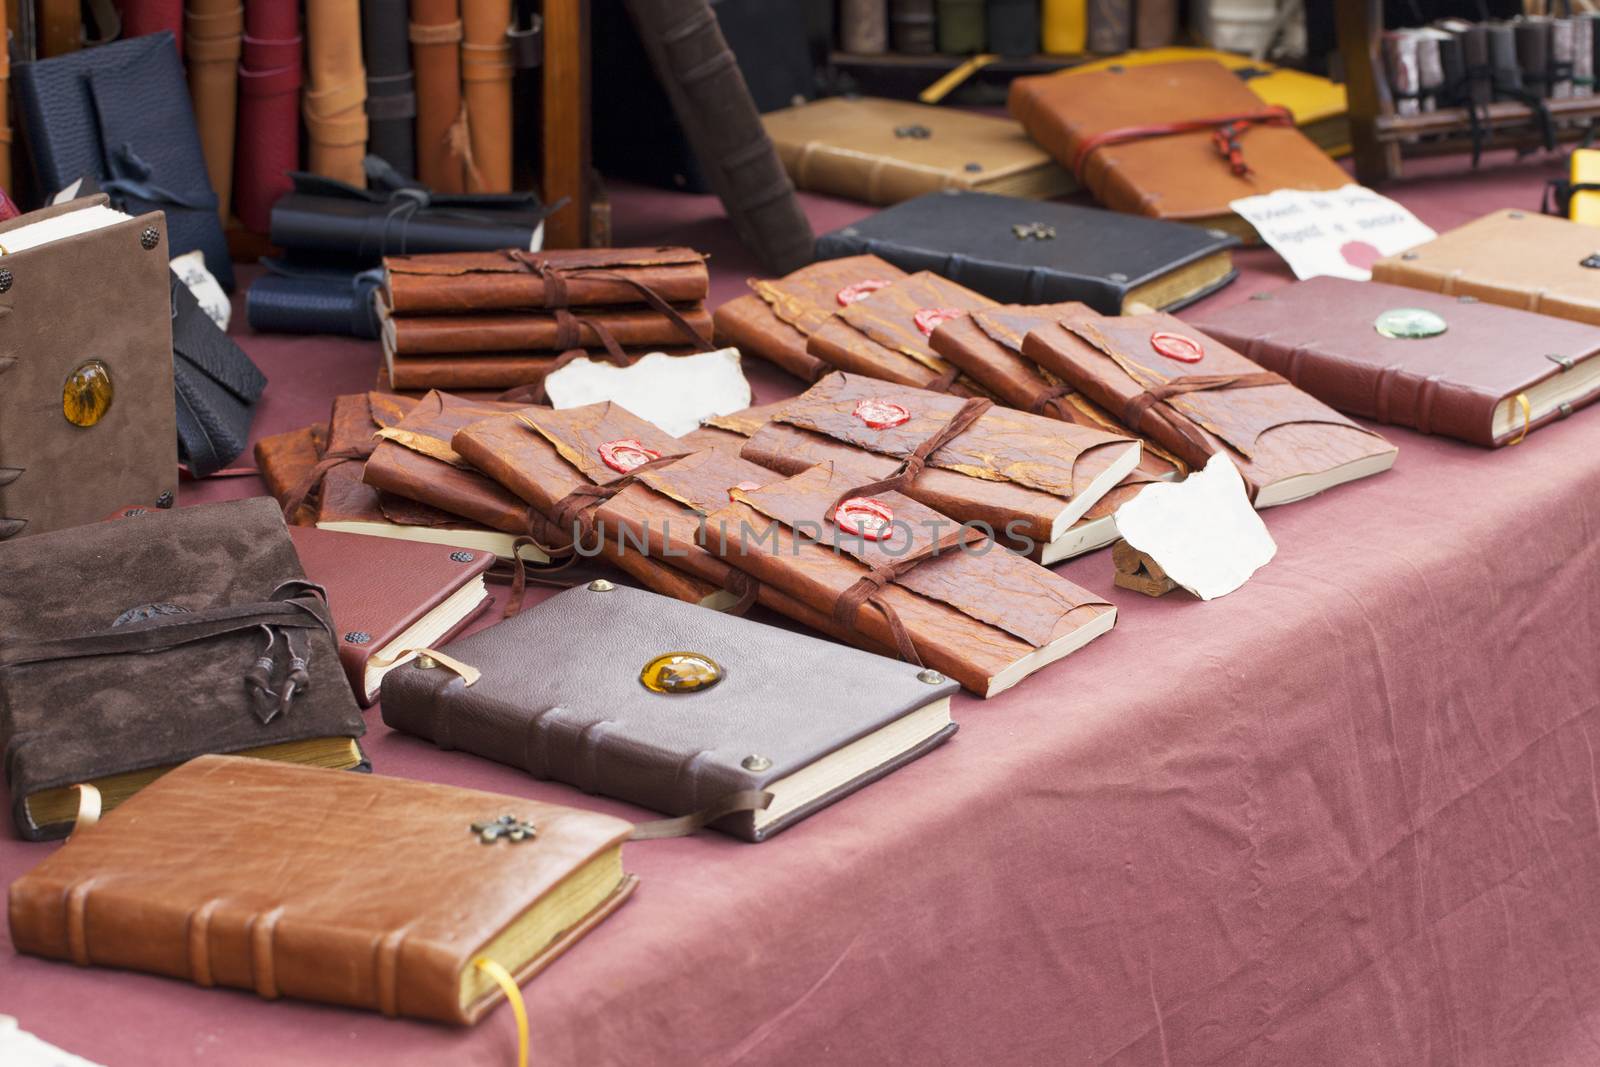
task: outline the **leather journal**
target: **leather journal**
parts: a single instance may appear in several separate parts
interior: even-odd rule
[[[581,587],[563,592],[510,621],[447,646],[449,660],[413,661],[386,677],[382,693],[385,724],[451,749],[464,750],[584,789],[678,816],[723,814],[709,825],[751,842],[764,840],[940,745],[956,731],[949,705],[957,686],[907,664],[627,588]],[[542,669],[527,670],[531,657]]]
[[[307,170],[353,184],[364,181],[361,162],[367,150],[366,77],[361,51],[361,24],[358,0],[306,0],[306,84],[303,103],[307,148]]]
[[[366,109],[368,130],[368,151],[386,162],[403,177],[417,174],[414,132],[417,103],[408,32],[408,0],[367,0],[361,7],[362,50],[366,74]]]
[[[299,169],[300,91],[302,80],[302,48],[298,6],[274,0],[245,0],[245,32],[239,64],[237,131],[234,167],[234,209],[243,226],[260,235],[269,231],[271,206],[290,187],[288,173]]]
[[[1455,296],[1470,296],[1488,302],[1600,326],[1600,237],[1594,227],[1530,212],[1502,209],[1439,235],[1435,240],[1405,252],[1379,260],[1372,268],[1372,280]]]
[[[78,812],[78,782],[95,784],[109,810],[171,768],[202,753],[230,752],[345,769],[365,765],[358,742],[365,726],[344,679],[322,591],[307,582],[274,502],[257,499],[147,513],[126,521],[98,522],[44,536],[0,543],[0,566],[8,577],[8,595],[0,601],[0,734],[16,827],[30,841],[65,836]]]
[[[188,69],[190,92],[210,183],[217,196],[219,217],[225,222],[230,216],[237,109],[238,74],[244,27],[244,11],[241,0],[189,0],[184,13],[185,59]]]
[[[324,422],[290,431],[262,437],[255,444],[253,454],[258,472],[270,496],[283,506],[311,475],[326,448],[328,429]],[[293,512],[284,517],[289,526],[315,525],[316,513],[315,501],[305,500],[296,505]]]
[[[1123,212],[1214,227],[1256,241],[1255,231],[1229,208],[1232,200],[1282,189],[1336,189],[1349,183],[1350,177],[1297,129],[1288,110],[1264,104],[1245,84],[1218,63],[1198,61],[1017,78],[1011,85],[1008,107],[1012,115],[1105,206]]]
[[[951,678],[978,696],[993,696],[1112,628],[1116,608],[1046,569],[989,541],[979,532],[894,491],[857,496],[862,484],[858,473],[818,465],[792,477],[752,489],[732,488],[733,503],[705,517],[708,544],[731,564],[898,655]]]
[[[338,257],[340,263],[362,268],[379,266],[383,257],[448,252],[493,252],[503,249],[539,250],[545,212],[536,194],[434,194],[373,155],[362,163],[366,180],[359,186],[300,171],[291,174],[292,190],[271,208],[271,243],[299,254]]]
[[[183,71],[171,34],[159,33],[16,66],[13,75],[18,107],[26,131],[39,189],[58,191],[82,177],[91,176],[122,210],[135,215],[161,210],[167,217],[168,257],[199,249],[209,270],[228,291],[234,287],[232,267]]]
[[[173,349],[164,219],[158,211],[135,219],[110,210],[102,193],[0,222],[0,294],[0,477],[0,542],[86,523],[105,515],[108,500],[147,506],[173,505],[178,485]],[[85,293],[94,293],[95,312],[85,314]]]
[[[1164,310],[1180,308],[1221,288],[1236,277],[1231,251],[1239,242],[1226,232],[1062,203],[1043,203],[972,192],[949,191],[919,197],[822,236],[817,245],[819,259],[872,253],[908,271],[932,271],[994,300],[1030,304],[1080,301],[1105,314],[1121,314],[1136,304]]]
[[[1567,416],[1600,395],[1600,332],[1580,323],[1491,304],[1378,283],[1319,277],[1256,295],[1254,299],[1211,314],[1195,324],[1205,332],[1341,412],[1493,447],[1521,440],[1529,431]]]
[[[622,904],[637,882],[623,871],[620,852],[632,824],[609,816],[522,798],[391,777],[351,775],[224,756],[204,756],[186,763],[97,824],[87,827],[10,887],[9,932],[19,952],[80,964],[139,971],[215,986],[458,1024],[473,1024],[501,1000],[501,987],[475,960],[491,959],[520,983],[526,982]],[[203,826],[204,849],[194,841]]]
[[[475,542],[507,561],[517,554],[533,562],[547,562],[552,549],[566,549],[571,538],[548,522],[539,511],[490,478],[470,466],[450,445],[455,432],[481,420],[521,409],[524,405],[470,400],[431,390],[400,420],[377,431],[377,442],[362,471],[363,480],[386,497],[410,500],[485,528]]]
[[[703,302],[710,287],[704,255],[685,247],[660,248],[586,249],[513,254],[509,251],[387,257],[384,263],[386,304],[395,315],[422,315],[642,304],[641,286],[671,304]]]
[[[765,359],[804,381],[814,381],[831,369],[827,363],[807,351],[809,337],[847,303],[904,276],[904,272],[876,256],[862,255],[817,262],[776,280],[749,279],[752,295],[737,298],[719,306],[713,316],[716,341],[739,348],[741,353]]]
[[[797,188],[877,204],[891,204],[946,188],[971,189],[1042,200],[1073,192],[1077,187],[1068,174],[1012,120],[907,101],[852,97],[831,97],[768,113],[761,119],[790,177]]]
[[[1155,442],[1196,470],[1218,451],[1226,454],[1238,469],[1257,508],[1295,501],[1344,482],[1380,473],[1393,465],[1397,450],[1380,436],[1362,428],[1276,375],[1176,318],[1163,314],[1103,318],[1086,312],[1031,331],[1024,340],[1023,354],[1118,417],[1118,421]]]
[[[992,405],[988,400],[968,400],[835,372],[787,403],[751,437],[740,455],[791,476],[821,462],[863,474],[866,496],[893,489],[957,521],[979,525],[991,538],[1048,564],[1110,542],[1103,529],[1099,540],[1089,544],[1078,525],[1097,502],[1138,468],[1140,443],[1122,435]]]
[[[939,324],[969,312],[993,306],[993,301],[931,272],[920,271],[854,298],[814,330],[808,337],[807,352],[835,368],[883,380],[921,387],[939,385],[952,380],[956,371],[932,350],[927,338]]]
[[[382,677],[414,654],[411,650],[445,643],[467,626],[491,601],[483,576],[497,558],[491,553],[434,544],[365,537],[309,527],[290,528],[290,538],[307,578],[324,588],[341,662],[359,705],[369,708],[376,699]]]

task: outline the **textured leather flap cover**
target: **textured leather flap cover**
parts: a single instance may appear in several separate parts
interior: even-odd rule
[[[10,934],[20,952],[143,971],[199,982],[449,1022],[470,1023],[501,997],[497,989],[462,1011],[458,1005],[458,978],[484,944],[581,866],[626,839],[632,824],[610,816],[509,796],[403,779],[299,767],[252,759],[205,755],[168,774],[71,840],[10,887]],[[533,840],[483,845],[470,826],[509,814],[535,825]]]
[[[30,793],[108,775],[181,762],[194,756],[319,737],[361,737],[365,728],[344,678],[332,638],[321,629],[308,629],[310,684],[278,716],[263,724],[252,709],[244,676],[264,650],[260,632],[238,632],[150,653],[96,656],[16,666],[0,672],[0,738],[4,739],[7,776],[19,814],[23,797]],[[0,598],[0,631],[6,648],[34,640],[74,637],[110,628],[124,612],[147,605],[173,605],[189,612],[267,601],[281,583],[305,577],[274,501],[261,498],[150,513],[128,521],[95,523],[52,534],[0,544],[0,569],[7,577],[7,595]]]
[[[920,681],[912,665],[629,588],[606,590],[570,589],[511,619],[447,646],[447,654],[483,672],[476,684],[466,688],[448,671],[402,666],[385,677],[382,694],[385,723],[447,746],[476,752],[495,745],[503,760],[530,772],[671,814],[698,811],[734,791],[764,787],[957,688],[952,682],[934,686]],[[684,651],[706,655],[724,669],[725,677],[709,689],[670,695],[651,692],[638,680],[646,664],[663,653]],[[771,767],[752,772],[741,764],[752,754],[770,759]]]
[[[751,279],[748,284],[781,321],[808,335],[832,318],[849,300],[848,289],[864,282],[889,282],[905,277],[905,272],[874,255],[861,255],[817,262],[781,278],[768,280]]]
[[[1083,180],[1109,208],[1164,218],[1204,218],[1228,215],[1230,201],[1283,188],[1328,189],[1347,185],[1349,177],[1294,126],[1254,125],[1240,135],[1243,157],[1252,172],[1237,177],[1214,143],[1212,127],[1106,145],[1093,152],[1083,169]],[[1097,135],[1111,131],[1196,120],[1224,119],[1264,112],[1267,106],[1240,79],[1216,62],[1197,61],[1019,78],[1011,84],[1009,108],[1035,139],[1070,169],[1081,147]]]
[[[1068,500],[1100,474],[1130,440],[1125,436],[1089,429],[1006,408],[991,407],[968,429],[928,457],[929,464],[981,480],[1014,483]],[[963,399],[836,372],[786,404],[776,419],[868,450],[901,459],[907,458],[923,442],[937,434],[963,407]],[[858,404],[877,399],[902,407],[910,417],[899,425],[877,429],[855,414]]]
[[[1001,275],[1020,278],[1020,284],[1007,282],[1004,289],[1032,302],[1068,293],[1106,313],[1120,312],[1126,293],[1175,270],[1237,245],[1237,238],[1222,232],[1074,204],[1035,201],[970,191],[949,191],[925,195],[887,209],[820,238],[822,247],[869,248],[895,259],[901,256],[997,296],[1001,293],[976,280]],[[1053,229],[1052,238],[1018,237],[1015,226]]]
[[[1261,367],[1174,317],[1159,314],[1128,317],[1068,320],[1061,324],[1111,358],[1128,377],[1147,390],[1179,378],[1208,375],[1244,375],[1260,373]],[[1171,397],[1167,402],[1249,459],[1256,451],[1259,438],[1270,429],[1296,423],[1321,423],[1345,427],[1365,434],[1369,432],[1304,392],[1286,383],[1230,390],[1200,391]],[[1164,357],[1152,347],[1151,337],[1158,332],[1178,333],[1199,345],[1204,355],[1196,362],[1182,362]]]
[[[849,474],[818,465],[798,475],[754,490],[735,490],[734,499],[820,543],[808,552],[836,556],[844,566],[833,571],[837,578],[836,595],[845,591],[864,571],[845,562],[845,556],[866,567],[893,563],[929,550],[937,539],[941,550],[894,579],[895,584],[953,608],[975,620],[1005,632],[1036,648],[1078,625],[1070,616],[1081,607],[1106,603],[1042,567],[999,547],[962,549],[960,544],[972,540],[973,531],[962,530],[950,519],[896,492],[875,497],[889,507],[897,524],[894,533],[878,542],[843,533],[827,513],[832,502],[853,484]],[[751,551],[762,551],[751,531]]]
[[[1491,420],[1499,402],[1600,354],[1600,330],[1568,320],[1493,304],[1378,283],[1322,277],[1295,283],[1211,314],[1197,325],[1265,367],[1284,375],[1301,388],[1343,412],[1492,444]],[[1374,321],[1387,310],[1417,307],[1435,312],[1447,322],[1446,332],[1427,338],[1390,338],[1374,329]]]
[[[506,252],[465,252],[412,256],[390,256],[383,261],[390,305],[396,314],[484,309],[542,307],[551,304],[544,277]],[[704,300],[710,281],[702,254],[685,247],[621,249],[584,249],[523,253],[532,262],[546,265],[565,276],[566,302],[572,305],[642,304],[638,289],[607,274],[619,274],[649,287],[665,300],[676,303]]]
[[[838,318],[860,332],[862,340],[849,345],[853,348],[875,345],[910,358],[939,374],[949,369],[949,365],[936,354],[928,343],[928,335],[934,327],[918,325],[919,314],[929,321],[924,313],[973,311],[993,306],[993,301],[930,272],[924,271],[905,277],[841,309]]]

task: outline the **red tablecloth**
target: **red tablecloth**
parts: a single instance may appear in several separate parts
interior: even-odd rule
[[[1065,575],[1113,599],[1123,612],[1113,633],[993,701],[958,698],[959,735],[945,747],[759,847],[712,835],[627,846],[626,864],[643,878],[637,897],[527,988],[537,1063],[1366,1064],[1597,1064],[1600,1047],[1600,412],[1587,412],[1497,453],[1393,430],[1401,455],[1392,472],[1265,515],[1280,555],[1239,592],[1207,605],[1180,594],[1154,601],[1113,589],[1107,552],[1067,564]],[[49,1040],[108,1064],[508,1064],[515,1048],[509,1010],[468,1031],[16,956],[0,946],[0,1007]],[[257,428],[272,433],[325,415],[329,396],[372,384],[377,346],[346,341],[244,337],[272,380]],[[753,265],[706,199],[614,189],[619,241],[688,243],[716,253],[715,298],[735,296]],[[367,746],[377,771],[603,808],[637,818],[643,813],[388,732],[373,712]],[[1552,166],[1495,160],[1481,173],[1416,179],[1388,190],[1440,229],[1503,205],[1533,209]],[[1248,252],[1223,304],[1289,278],[1269,252]],[[0,876],[9,882],[55,846],[0,842]],[[184,502],[260,493],[253,477],[188,488]],[[864,208],[809,199],[819,230],[849,222]],[[795,390],[797,382],[753,366],[764,399]]]

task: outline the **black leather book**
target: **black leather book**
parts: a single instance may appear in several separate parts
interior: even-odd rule
[[[506,248],[537,249],[542,242],[538,231],[547,213],[534,193],[441,195],[405,178],[375,155],[364,161],[371,189],[362,189],[337,180],[304,172],[291,172],[293,190],[272,206],[270,240],[276,246],[320,257],[333,256],[360,268],[377,267],[383,256],[471,251],[492,251]]]
[[[415,88],[408,34],[408,0],[366,0],[361,5],[362,50],[366,72],[368,131],[368,151],[385,160],[402,175],[413,176],[415,172],[414,120],[416,112]]]
[[[39,188],[51,193],[89,175],[120,209],[135,216],[159,209],[165,213],[171,256],[200,249],[211,272],[226,289],[233,289],[233,270],[219,216],[217,198],[210,184],[185,77],[172,34],[161,32],[16,66],[13,75],[17,101]]]
[[[987,28],[988,50],[1006,56],[1030,56],[1040,51],[1040,0],[987,0],[985,5]]]
[[[1121,314],[1133,303],[1165,310],[1178,308],[1220,288],[1236,276],[1230,251],[1239,241],[1225,232],[1091,208],[948,189],[906,201],[852,225],[821,236],[816,246],[820,260],[872,253],[907,271],[930,270],[1002,303],[1038,304],[1080,301],[1107,315]]]

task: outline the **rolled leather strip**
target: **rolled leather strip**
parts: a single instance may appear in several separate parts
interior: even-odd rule
[[[273,0],[245,0],[246,35],[243,42],[239,72],[237,141],[235,155],[234,208],[241,222],[254,233],[267,233],[273,203],[290,188],[289,172],[299,169],[299,91],[301,84],[301,42],[297,6]]]
[[[186,62],[191,96],[209,177],[219,199],[219,216],[226,222],[230,213],[237,107],[238,74],[245,12],[238,0],[191,0],[185,15]]]
[[[416,99],[407,28],[407,0],[369,0],[361,8],[363,45],[367,79],[368,152],[382,158],[401,174],[410,177],[416,174],[414,131]]]
[[[561,275],[562,300],[544,275],[502,252],[389,257],[385,261],[387,300],[397,316],[479,312],[560,306],[635,305],[645,302],[633,282],[646,287],[663,300],[677,305],[705,300],[710,285],[703,255],[688,248],[558,250],[539,254],[536,259]]]
[[[410,34],[417,97],[416,136],[417,177],[430,188],[442,193],[457,193],[465,190],[462,157],[452,147],[450,138],[462,111],[460,56],[461,26],[459,0],[412,0]]]
[[[373,306],[373,294],[382,282],[378,271],[351,273],[304,267],[278,260],[262,260],[267,271],[251,285],[246,297],[246,316],[251,329],[261,333],[324,334],[356,337],[371,340],[378,338],[378,323]]]
[[[311,0],[307,5],[307,83],[304,96],[304,109],[309,157],[306,169],[356,185],[365,180],[361,162],[366,153],[367,130],[365,73],[360,50],[360,16],[358,0]]]
[[[184,0],[115,0],[122,19],[122,37],[126,39],[155,33],[165,30],[171,32],[179,47],[179,54],[182,59]],[[294,6],[281,4],[279,0],[267,0],[280,6]]]
[[[506,33],[512,22],[511,0],[463,0],[463,41],[461,47],[461,75],[472,157],[465,174],[471,192],[508,193],[512,186],[512,82],[515,72],[510,41]]]

